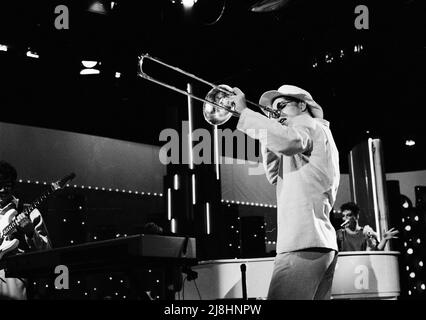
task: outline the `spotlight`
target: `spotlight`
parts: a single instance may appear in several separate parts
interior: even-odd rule
[[[185,9],[186,8],[192,8],[197,1],[198,0],[182,0],[182,2],[181,2]]]
[[[401,195],[400,198],[400,203],[401,205],[404,209],[408,209],[413,207],[411,200],[406,196],[405,195]],[[404,222],[403,220],[402,222]]]
[[[6,45],[0,44],[0,51],[4,51],[5,53],[8,49],[8,46]]]
[[[100,71],[96,69],[84,69],[80,71],[80,74],[83,75],[98,74],[100,73]]]
[[[82,65],[86,68],[92,68],[96,66],[98,62],[96,61],[83,60],[82,63]]]
[[[98,14],[106,15],[108,13],[107,10],[108,6],[105,3],[105,1],[90,1],[89,7],[88,7],[87,11]],[[111,4],[110,3],[112,9],[113,6],[111,2]]]
[[[39,58],[39,56],[36,52],[29,50],[26,52],[26,56],[32,58]]]
[[[83,60],[81,62],[84,68],[80,72],[81,75],[100,74],[100,70],[96,69],[94,69],[95,66],[99,64],[100,65],[101,63],[96,61],[90,60]]]
[[[413,140],[406,140],[405,144],[407,145],[405,146],[414,146],[415,145],[415,141]]]

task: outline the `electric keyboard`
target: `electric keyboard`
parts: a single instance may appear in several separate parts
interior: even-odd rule
[[[33,277],[54,276],[54,271],[57,265],[66,265],[70,272],[83,272],[113,270],[123,270],[141,265],[146,266],[161,266],[192,265],[197,264],[196,255],[196,243],[194,238],[156,235],[141,234],[108,240],[93,242],[48,250],[15,255],[6,257],[0,261],[0,269],[5,269],[6,277]]]

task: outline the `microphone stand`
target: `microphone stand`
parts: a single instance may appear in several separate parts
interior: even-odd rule
[[[240,267],[242,278],[242,290],[243,300],[247,300],[247,294],[246,277],[246,266],[245,264],[241,264]]]

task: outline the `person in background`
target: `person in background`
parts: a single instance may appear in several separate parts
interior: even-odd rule
[[[381,241],[379,243],[377,234],[370,226],[366,225],[362,228],[359,224],[360,207],[353,202],[347,202],[340,207],[343,218],[342,228],[336,231],[339,251],[379,251],[384,250],[387,242],[391,239],[396,238],[399,231],[392,228],[384,233]]]

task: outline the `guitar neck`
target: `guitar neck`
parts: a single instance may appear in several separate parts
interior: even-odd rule
[[[47,191],[35,200],[28,206],[24,209],[22,213],[23,213],[27,216],[43,202],[45,201],[47,197],[55,191],[56,190],[52,187],[54,186],[50,186],[48,191]]]
[[[40,196],[35,200],[27,207],[21,212],[29,218],[29,214],[41,204],[49,195],[55,191],[55,188],[52,186],[50,186],[49,190]],[[18,225],[17,221],[16,223],[16,218],[15,218],[3,229],[2,234],[2,236],[6,236],[12,233]]]
[[[29,217],[30,213],[40,205],[49,195],[58,190],[64,187],[65,183],[75,178],[75,173],[71,173],[59,181],[55,182],[50,185],[48,190],[31,203],[28,207],[25,208],[22,212],[25,216]],[[16,217],[2,230],[0,230],[0,237],[8,236],[13,233],[18,225],[16,221]]]

